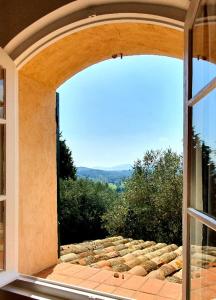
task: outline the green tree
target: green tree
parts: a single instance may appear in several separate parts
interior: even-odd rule
[[[91,240],[99,238],[103,238],[107,235],[107,231],[102,225],[102,216],[117,198],[118,196],[117,192],[111,188],[106,183],[96,182],[86,179],[77,179],[76,181],[72,180],[61,180],[60,185],[60,205],[61,209],[59,215],[61,244],[66,244],[74,242],[80,242],[86,240]]]
[[[59,177],[62,179],[71,179],[76,180],[76,174],[77,170],[74,164],[73,158],[72,157],[72,153],[69,147],[67,146],[66,141],[66,140],[62,138],[62,134],[60,134],[59,145]]]
[[[121,196],[117,198],[117,201],[113,201],[109,206],[105,213],[102,215],[103,226],[110,235],[124,235],[125,231],[127,212],[128,214],[128,204],[125,199],[125,198]]]
[[[113,203],[112,207],[103,215],[104,226],[111,235],[120,234],[129,237],[147,240],[154,240],[158,242],[176,243],[181,245],[182,225],[182,184],[183,180],[182,173],[182,156],[175,153],[169,149],[165,151],[147,151],[142,160],[138,160],[134,163],[132,176],[125,183],[125,191],[122,195],[121,201],[117,203]]]
[[[183,180],[183,160],[182,156],[175,153],[169,149],[162,153],[155,168],[154,181],[156,185],[155,197],[154,201],[155,205],[155,210],[158,216],[157,228],[156,235],[156,240],[162,242],[162,241],[180,244],[182,243],[182,202]]]

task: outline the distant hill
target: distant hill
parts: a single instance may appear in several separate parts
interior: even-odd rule
[[[111,167],[94,167],[93,169],[101,170],[110,171],[116,171],[131,170],[132,168],[133,167],[129,164],[123,164],[119,165]]]
[[[120,183],[125,179],[131,176],[132,172],[131,170],[103,170],[90,168],[82,167],[78,167],[77,169],[77,173],[78,177],[87,178],[94,180],[110,183],[116,184]]]

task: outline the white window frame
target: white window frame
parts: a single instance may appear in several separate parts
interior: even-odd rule
[[[4,287],[3,290],[6,291],[28,297],[32,299],[55,300],[72,300],[70,299],[77,300],[135,300],[135,298],[131,298],[98,291],[85,288],[62,283],[48,280],[25,275],[21,275],[10,284]]]
[[[0,120],[0,124],[5,124],[6,128],[6,142],[5,146],[6,160],[6,196],[0,196],[0,201],[5,201],[5,211],[6,215],[5,222],[5,270],[0,272],[0,287],[12,281],[18,277],[18,171],[19,173],[18,164],[18,95],[17,72],[16,67],[13,61],[1,47],[0,50],[0,65],[5,71],[6,76],[5,80],[6,84],[5,86],[6,96],[6,118]]]
[[[187,13],[185,23],[185,30],[184,34],[185,40],[185,49],[184,62],[185,66],[184,71],[184,99],[185,97],[184,106],[185,104],[184,111],[184,189],[183,212],[183,246],[184,244],[183,253],[183,292],[182,297],[186,300],[191,298],[190,294],[191,292],[191,264],[190,260],[191,244],[190,230],[191,218],[196,221],[215,231],[216,231],[216,222],[214,218],[203,211],[199,211],[191,206],[190,196],[191,182],[190,184],[191,172],[191,146],[192,134],[191,130],[192,126],[192,117],[193,107],[209,93],[216,88],[216,76],[198,91],[196,95],[192,96],[192,91],[193,87],[192,82],[192,76],[193,72],[192,67],[193,52],[192,54],[193,36],[193,30],[198,11],[202,1],[200,0],[191,0],[190,6]]]

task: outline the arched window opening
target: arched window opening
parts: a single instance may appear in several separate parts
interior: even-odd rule
[[[100,274],[105,269],[108,275],[119,278],[123,287],[126,276],[137,276],[142,280],[150,277],[155,278],[161,283],[169,281],[177,283],[180,291],[182,280],[182,201],[183,169],[182,160],[183,136],[182,69],[183,65],[181,60],[160,56],[133,56],[125,57],[119,53],[108,60],[92,66],[72,77],[58,89],[59,117],[59,153],[58,158],[59,182],[58,209],[60,266],[67,266],[76,273],[71,277],[64,280],[80,279],[88,271],[90,276],[79,285],[91,284],[100,291]],[[53,270],[47,279],[58,279],[58,271]],[[172,271],[167,270],[173,265]],[[113,287],[109,281],[108,286]]]

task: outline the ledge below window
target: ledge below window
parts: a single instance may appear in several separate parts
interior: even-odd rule
[[[18,279],[7,285],[0,290],[3,296],[2,300],[13,299],[22,300],[29,299],[52,300],[63,300],[61,299],[70,300],[84,300],[88,299],[101,300],[113,300],[111,299],[128,300],[132,298],[127,298],[123,297],[94,291],[94,293],[90,290],[53,282],[29,276],[20,275]]]

